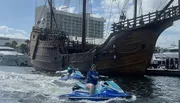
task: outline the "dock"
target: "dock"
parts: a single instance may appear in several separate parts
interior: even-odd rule
[[[156,76],[173,76],[180,77],[180,39],[179,41],[179,48],[178,55],[179,53],[178,58],[178,68],[176,69],[167,69],[166,66],[158,68],[154,68],[152,67],[147,69],[145,75]]]
[[[147,69],[146,71],[146,75],[155,76],[175,76],[180,77],[180,69],[165,69],[159,68],[157,69]]]

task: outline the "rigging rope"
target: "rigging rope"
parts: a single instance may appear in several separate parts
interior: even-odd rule
[[[65,0],[63,6],[65,6],[61,9],[63,9],[67,12],[69,8],[70,2],[70,0]]]
[[[58,10],[60,10],[60,7],[62,4],[63,3],[62,0],[60,0],[58,7]]]
[[[108,38],[106,38],[110,33],[111,31],[109,29],[110,22],[112,17],[112,10],[113,2],[117,0],[111,0],[110,5],[111,5],[110,8],[109,21],[108,20],[106,31],[107,31],[105,37],[104,35],[104,39],[100,41],[99,45],[100,43],[101,45],[103,41],[105,41],[103,40]],[[119,6],[119,5],[120,4],[116,5]],[[126,0],[128,1],[130,0]],[[120,7],[119,8],[120,10]],[[108,10],[109,10],[109,9],[108,8]],[[121,11],[120,12],[121,14]],[[114,22],[114,19],[113,20]]]
[[[119,21],[121,21],[125,19],[126,19],[127,12],[129,5],[129,0],[125,0],[123,6],[123,8],[122,8],[120,16]]]
[[[92,7],[92,2],[94,1],[90,0],[90,8],[91,14],[93,14]]]
[[[77,2],[75,12],[77,11],[77,14],[80,7],[81,1],[82,0],[77,0],[79,1]]]
[[[157,9],[158,10],[162,9],[166,4],[167,6],[167,1],[169,0],[161,0],[161,1]]]
[[[107,26],[107,29],[105,29],[109,32],[105,35],[105,39],[106,37],[110,32],[111,31],[108,31],[110,23],[110,22],[112,15],[112,8],[113,0],[111,0],[110,12],[109,19]]]
[[[46,6],[48,0],[46,0],[42,11],[39,18],[37,22],[38,23],[34,25],[38,26],[40,23],[39,19],[40,20],[42,16],[42,15],[44,12],[44,10]]]
[[[54,22],[56,25],[55,29],[56,27],[58,31],[59,30],[60,30],[57,23],[55,13],[54,15],[54,11],[52,14],[53,16]],[[67,47],[63,46],[62,48],[62,50],[63,48],[67,55],[69,53],[65,51],[67,51]],[[55,41],[55,40],[56,39],[52,40]],[[66,35],[65,34],[65,36],[66,36]],[[60,41],[60,43],[61,43],[61,42]],[[59,43],[59,45],[60,45],[60,44]],[[59,46],[58,47],[59,49]]]
[[[88,10],[91,15],[92,13],[92,5],[91,0],[88,0],[87,5],[87,12]]]
[[[117,1],[117,6],[119,9],[120,10],[117,9],[117,11],[119,11],[119,15],[121,15],[121,10],[120,5],[120,1]],[[119,20],[120,22],[120,18],[118,18]]]
[[[153,12],[155,9],[155,0],[153,0],[153,7],[152,5],[153,8]]]
[[[143,0],[139,0],[138,2],[139,6],[139,16],[143,14],[142,1]]]

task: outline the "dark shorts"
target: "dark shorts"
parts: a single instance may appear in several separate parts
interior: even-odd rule
[[[96,85],[98,83],[95,82],[89,81],[85,83],[90,84]]]

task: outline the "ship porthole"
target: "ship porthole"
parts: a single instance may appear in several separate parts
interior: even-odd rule
[[[54,60],[57,60],[57,57],[55,57]]]
[[[113,48],[115,49],[116,48],[116,44],[113,44]]]
[[[141,49],[145,49],[146,45],[144,44],[142,44],[141,47]]]
[[[116,55],[114,55],[114,59],[116,59]]]

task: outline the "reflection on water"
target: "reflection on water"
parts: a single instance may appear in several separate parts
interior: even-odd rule
[[[71,89],[75,81],[59,81],[57,84],[58,77],[51,74],[32,72],[33,68],[7,67],[0,67],[0,103],[80,103],[96,103],[89,101],[85,100],[81,101],[70,101],[63,99],[58,99],[57,96],[62,94],[71,93]],[[172,77],[160,77],[147,76],[143,77],[131,77],[111,78],[117,82],[124,91],[130,92],[137,96],[137,100],[132,102],[134,103],[179,103],[180,99],[179,97],[180,93],[180,78]],[[103,102],[97,102],[100,103],[124,103],[128,102],[120,99],[113,99],[115,100],[111,100]]]
[[[151,78],[145,77],[128,77],[130,78],[126,77],[121,77],[123,78],[117,78],[115,79],[116,81],[121,87],[124,91],[131,92],[135,94],[136,94],[137,98],[144,97],[146,97],[144,98],[148,97],[152,98],[153,96],[152,97],[153,89],[153,85],[154,87],[153,80]]]
[[[180,78],[174,77],[173,77],[153,76],[146,76],[144,77],[130,77],[114,78],[119,85],[120,85],[122,89],[128,92],[131,92],[137,96],[137,100],[133,102],[135,103],[180,103],[180,97],[179,99],[180,92],[180,88],[179,90],[180,84]]]

